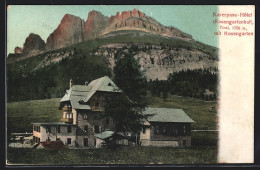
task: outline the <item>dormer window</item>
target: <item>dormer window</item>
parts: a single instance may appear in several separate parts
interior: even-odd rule
[[[108,83],[108,86],[112,86],[112,84],[110,83]]]
[[[86,105],[87,103],[83,100],[81,99],[77,102],[82,105]]]
[[[82,99],[77,102],[80,104],[84,104],[84,101]]]

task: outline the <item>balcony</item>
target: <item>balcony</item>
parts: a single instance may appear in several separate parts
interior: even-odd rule
[[[69,106],[65,106],[61,109],[64,111],[71,111],[72,109],[72,107],[71,106],[67,107]]]
[[[92,107],[91,110],[94,111],[104,111],[104,107]]]
[[[73,118],[61,118],[61,120],[62,122],[71,123],[73,122]]]

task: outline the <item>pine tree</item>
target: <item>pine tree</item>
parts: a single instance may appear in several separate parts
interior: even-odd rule
[[[136,134],[141,129],[143,125],[143,121],[150,116],[142,114],[144,110],[147,105],[146,96],[146,81],[140,69],[140,65],[130,53],[118,59],[114,68],[114,82],[123,92],[112,97],[106,102],[105,109],[105,115],[110,116],[114,119],[116,131],[127,132],[132,132],[132,134]]]
[[[126,96],[128,96],[130,100],[135,101],[138,106],[139,107],[144,108],[147,106],[146,97],[146,81],[143,74],[140,70],[140,66],[137,60],[130,54],[126,54],[125,56],[116,61],[116,64],[114,68],[114,81],[120,89],[124,92]]]

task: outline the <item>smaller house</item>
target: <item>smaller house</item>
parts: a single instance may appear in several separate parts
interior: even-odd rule
[[[173,147],[184,146],[191,146],[191,123],[195,123],[194,122],[182,109],[162,108],[148,108],[145,110],[145,114],[149,114],[153,115],[149,117],[147,121],[144,122],[144,125],[146,125],[140,133],[140,142],[142,146],[169,146]]]
[[[93,136],[97,137],[96,138],[96,148],[100,148],[105,145],[107,145],[107,144],[112,146],[113,145],[133,145],[133,141],[132,143],[130,136],[125,135],[121,133],[117,133],[112,131],[106,131],[99,133]]]

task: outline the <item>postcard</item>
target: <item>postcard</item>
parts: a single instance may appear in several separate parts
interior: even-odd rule
[[[6,111],[7,123],[6,166],[25,165],[31,166],[48,165],[98,166],[119,165],[151,165],[163,164],[172,165],[187,164],[254,163],[254,77],[255,25],[255,7],[251,5],[232,6],[213,5],[18,5],[7,5],[7,52],[6,57],[7,107]]]

